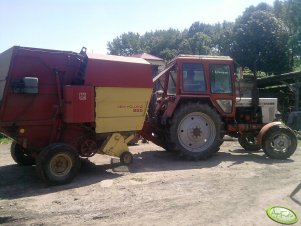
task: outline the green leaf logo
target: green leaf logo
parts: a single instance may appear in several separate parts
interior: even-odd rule
[[[278,206],[274,206],[267,209],[267,215],[273,220],[279,223],[288,225],[296,223],[298,221],[298,217],[296,213],[292,210],[285,207]]]

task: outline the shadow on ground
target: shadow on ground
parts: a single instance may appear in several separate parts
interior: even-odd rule
[[[35,196],[45,194],[81,187],[87,186],[109,179],[114,179],[123,175],[115,173],[108,171],[115,166],[111,164],[103,165],[96,165],[88,160],[82,160],[82,166],[80,172],[77,176],[72,183],[66,185],[58,186],[49,186],[44,183],[38,176],[35,166],[20,166],[16,164],[4,166],[0,167],[0,199],[13,199],[18,198]]]
[[[259,164],[289,163],[294,161],[292,160],[278,160],[270,159],[260,152],[256,153],[247,153],[242,149],[229,150],[228,152],[219,152],[209,159],[205,161],[185,161],[173,152],[169,152],[158,149],[159,150],[145,151],[134,155],[134,162],[130,167],[121,166],[119,162],[110,164],[101,165],[97,165],[88,160],[83,160],[80,172],[73,182],[67,185],[51,187],[48,186],[41,180],[37,176],[36,170],[34,166],[19,166],[15,164],[0,167],[0,199],[12,199],[35,196],[45,194],[51,193],[74,188],[88,186],[108,179],[112,179],[123,176],[126,173],[169,171],[192,169],[210,168],[217,166],[222,162],[231,162],[230,167],[247,162],[255,162]]]
[[[261,152],[247,152],[243,149],[234,149],[227,152],[219,152],[215,154],[212,158],[206,160],[198,161],[190,161],[184,160],[173,152],[159,151],[148,151],[135,155],[135,163],[130,167],[131,171],[136,173],[141,172],[153,172],[160,171],[177,170],[194,169],[209,168],[214,167],[218,165],[222,162],[230,162],[232,163],[229,167],[247,162],[255,162],[260,164],[290,163],[294,161],[290,159],[280,160],[272,159],[268,157]]]
[[[294,189],[290,195],[290,198],[296,203],[300,206],[301,206],[301,199],[299,199],[296,197],[297,193],[299,193],[301,190],[301,182],[300,185],[299,183],[295,189]]]

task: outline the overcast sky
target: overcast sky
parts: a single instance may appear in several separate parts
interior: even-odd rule
[[[143,34],[147,31],[172,28],[182,30],[189,27],[194,22],[198,21],[211,24],[226,21],[234,21],[249,5],[256,5],[261,2],[265,2],[272,5],[275,0],[208,0],[204,1],[198,0],[185,0],[183,1],[171,0],[83,0],[0,0],[0,53],[15,45],[64,50],[68,50],[79,52],[82,46],[87,47],[89,52],[107,53],[106,45],[108,41],[112,41],[115,37],[130,31]]]

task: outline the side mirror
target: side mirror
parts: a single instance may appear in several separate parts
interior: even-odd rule
[[[12,84],[13,91],[14,93],[31,94],[38,94],[38,78],[34,77],[25,77],[20,80],[16,81],[15,80]]]

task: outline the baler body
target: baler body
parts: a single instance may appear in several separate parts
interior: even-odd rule
[[[81,53],[20,47],[14,47],[0,54],[0,132],[12,138],[17,143],[21,145],[23,149],[31,155],[36,156],[44,148],[54,143],[63,143],[71,146],[78,150],[79,154],[87,157],[101,151],[100,148],[108,137],[117,132],[126,138],[131,134],[142,129],[152,89],[152,77],[150,64],[143,59],[114,56],[90,55],[83,51]]]

